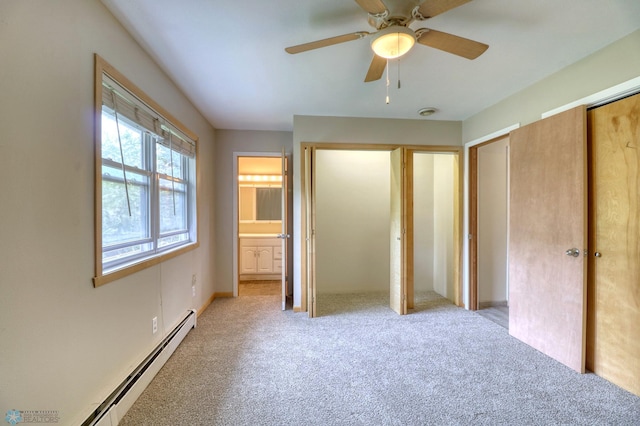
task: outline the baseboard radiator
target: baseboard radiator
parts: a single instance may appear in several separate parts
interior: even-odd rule
[[[92,414],[81,426],[117,426],[119,422],[166,362],[191,329],[196,327],[197,315],[196,310],[190,310],[185,317],[151,353],[116,389]]]

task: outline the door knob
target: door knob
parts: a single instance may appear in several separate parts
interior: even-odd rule
[[[599,257],[598,258],[602,256],[600,252],[595,252],[595,257]]]
[[[580,250],[577,248],[574,248],[566,250],[565,254],[569,256],[575,257],[579,257],[580,255]]]

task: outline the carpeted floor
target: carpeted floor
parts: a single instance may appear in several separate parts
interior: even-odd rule
[[[509,336],[505,329],[475,313],[458,308],[433,293],[420,298],[411,314],[400,317],[387,307],[388,295],[362,295],[318,296],[320,317],[308,320],[306,314],[280,310],[280,299],[276,296],[265,296],[218,299],[200,316],[197,324],[122,421],[121,425],[515,425],[640,425],[640,399],[593,374],[580,375]]]

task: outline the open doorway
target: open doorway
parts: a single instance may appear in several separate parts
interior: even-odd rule
[[[387,309],[390,305],[391,254],[390,249],[391,217],[391,171],[390,151],[384,148],[360,150],[351,146],[350,149],[318,149],[313,151],[313,161],[309,162],[313,169],[313,184],[305,191],[311,194],[311,254],[313,273],[309,276],[313,283],[310,301],[317,316],[347,311],[358,311],[369,305],[377,304],[379,309]],[[459,276],[455,253],[459,253],[458,210],[458,156],[452,152],[424,152],[416,150],[407,150],[407,159],[414,159],[408,173],[421,207],[413,214],[414,199],[408,192],[402,195],[412,213],[405,216],[412,219],[402,234],[413,235],[413,226],[417,224],[419,235],[415,242],[412,237],[406,237],[413,248],[405,252],[409,258],[403,268],[407,284],[407,308],[412,309],[430,292],[447,298],[457,304],[459,299]],[[413,268],[420,269],[414,293]],[[358,294],[357,305],[353,303],[353,294]],[[430,236],[425,238],[421,235],[426,231]]]
[[[281,296],[283,311],[286,306],[286,300],[290,295],[287,268],[287,260],[289,235],[287,215],[290,210],[289,203],[285,154],[236,154],[234,218],[235,229],[234,266],[234,296],[243,297],[268,296]]]
[[[363,295],[359,299],[359,303],[389,304],[389,294],[390,168],[388,151],[367,151],[317,150],[315,159],[316,277],[316,303],[319,316],[330,315],[335,312],[359,308],[355,306],[341,306],[347,294]]]
[[[455,223],[456,169],[455,164],[456,156],[452,153],[413,152],[413,197],[414,271],[413,276],[414,286],[414,304],[419,306],[422,301],[432,299],[434,293],[455,303],[457,286],[455,278]]]
[[[507,244],[508,238],[508,176],[509,168],[508,159],[509,137],[507,135],[470,148],[470,237],[470,276],[470,308],[503,327],[508,329],[509,320],[507,258],[508,252]]]

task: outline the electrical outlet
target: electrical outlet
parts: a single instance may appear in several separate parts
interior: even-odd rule
[[[158,328],[158,326],[157,317],[153,317],[152,322],[152,331],[154,335],[157,332]]]
[[[192,287],[192,297],[195,297],[196,295],[196,289],[195,285],[193,286]]]
[[[192,286],[195,286],[197,281],[197,277],[196,274],[193,274],[192,277]]]

